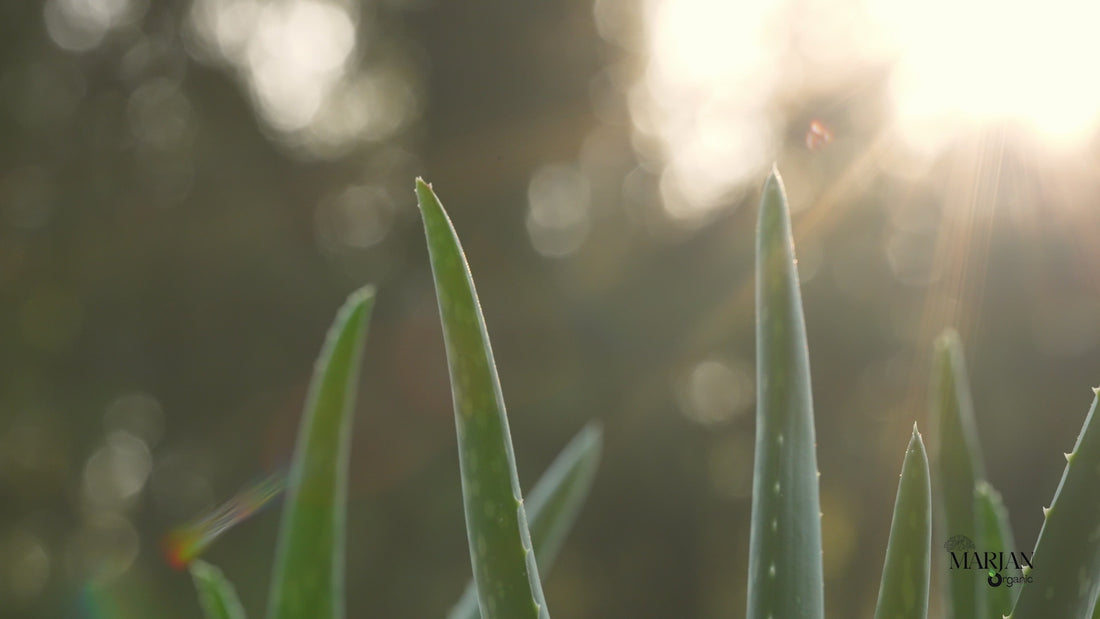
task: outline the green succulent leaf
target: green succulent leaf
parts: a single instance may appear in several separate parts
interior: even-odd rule
[[[1073,451],[1066,455],[1067,464],[1050,508],[1045,510],[1045,519],[1037,541],[1032,561],[1035,568],[1028,573],[1034,579],[1032,583],[1024,585],[1012,614],[1012,619],[1084,618],[1094,611],[1100,591],[1100,465],[1100,421],[1097,417],[1097,400],[1095,397]]]
[[[782,618],[819,619],[824,616],[823,576],[819,489],[808,353],[787,200],[779,173],[774,170],[764,186],[757,228],[756,265],[757,420],[749,560],[748,619],[778,619]]]
[[[530,519],[530,529],[536,561],[544,573],[550,569],[588,494],[595,476],[602,447],[602,431],[598,423],[590,423],[570,441],[535,485],[524,502]],[[458,602],[448,615],[448,619],[480,619],[476,585],[471,582]]]
[[[975,493],[975,512],[978,537],[975,541],[978,548],[991,552],[1015,552],[1016,548],[1007,513],[999,493],[987,482],[978,482]],[[1001,619],[1011,612],[1013,605],[1021,590],[1019,586],[1009,587],[1004,585],[992,586],[984,579],[979,579],[977,584],[979,596],[985,596],[986,616],[992,619]],[[1002,578],[1021,576],[1018,572],[1010,573],[1001,573]],[[989,578],[995,578],[995,571]]]
[[[449,218],[430,186],[417,178],[416,192],[424,223],[441,316],[453,394],[461,474],[469,547],[482,616],[486,619],[549,619],[531,543],[530,534],[518,479],[506,413],[487,332],[470,272],[458,238]]]
[[[267,616],[275,619],[338,619],[344,617],[344,561],[347,478],[351,430],[362,350],[374,297],[372,288],[365,287],[351,295],[335,319],[316,364],[289,474],[286,503],[281,522]]]
[[[245,613],[233,586],[220,569],[202,560],[194,560],[189,564],[189,569],[198,592],[200,604],[204,612],[205,619],[245,619]]]
[[[953,536],[964,536],[972,540],[978,538],[974,510],[974,495],[977,482],[984,478],[984,465],[978,441],[968,381],[960,342],[955,331],[946,331],[937,340],[934,353],[932,399],[938,449],[933,460],[933,471],[941,506],[941,521],[946,535]],[[977,595],[976,581],[984,580],[972,570],[948,569],[946,554],[942,554],[942,573],[946,574],[949,616],[955,619],[967,619],[984,616],[984,598]]]
[[[927,613],[930,569],[931,521],[931,496],[928,461],[922,440],[915,425],[903,462],[875,615],[875,619],[926,619]]]

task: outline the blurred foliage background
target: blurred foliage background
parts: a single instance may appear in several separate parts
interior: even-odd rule
[[[204,512],[288,461],[306,384],[325,329],[346,293],[366,281],[379,284],[353,444],[348,563],[348,616],[441,617],[469,577],[449,389],[434,292],[412,189],[416,174],[431,180],[455,220],[478,285],[506,397],[521,476],[529,486],[585,420],[603,419],[608,445],[592,498],[545,586],[556,617],[737,617],[744,613],[754,419],[753,208],[769,165],[777,160],[792,198],[814,377],[829,615],[871,616],[901,461],[913,420],[926,429],[927,362],[934,334],[954,324],[967,345],[981,437],[992,483],[1003,492],[1022,547],[1030,550],[1100,373],[1097,115],[1100,88],[1088,76],[1098,57],[1091,14],[938,2],[912,7],[896,0],[521,0],[170,0],[49,0],[0,3],[0,615],[7,617],[198,617],[190,578],[168,567],[158,547],[166,531]],[[257,617],[264,609],[278,515],[272,508],[230,532],[208,554],[238,585],[245,607]]]

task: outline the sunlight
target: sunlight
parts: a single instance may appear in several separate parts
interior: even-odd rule
[[[999,2],[995,0],[930,0],[920,3],[897,0],[871,0],[868,8],[896,45],[900,56],[890,81],[902,136],[911,145],[932,150],[959,130],[1001,122],[1017,124],[1055,145],[1070,145],[1088,138],[1096,126],[1100,100],[1100,82],[1094,78],[1095,60],[1100,56],[1100,40],[1095,35],[1095,24],[1100,22],[1100,4],[1075,0],[1049,0],[1045,2]]]
[[[350,151],[357,143],[384,140],[399,131],[420,112],[415,84],[416,70],[404,48],[393,42],[372,42],[369,55],[361,48],[360,39],[371,40],[374,24],[364,17],[352,2],[344,0],[284,0],[266,3],[255,0],[194,0],[189,17],[191,51],[199,60],[232,66],[249,93],[260,118],[284,140],[301,148],[303,154],[319,157],[338,157]]]
[[[755,181],[792,135],[808,135],[807,149],[814,150],[835,139],[824,123],[827,134],[790,125],[809,114],[811,119],[847,106],[873,106],[883,79],[894,127],[887,134],[921,158],[943,154],[943,150],[990,128],[1010,128],[1013,134],[1028,135],[1044,147],[1069,153],[1087,143],[1100,124],[1100,80],[1094,79],[1094,61],[1100,57],[1100,39],[1093,32],[1100,19],[1100,3],[1075,0],[1032,2],[985,0],[801,0],[797,3],[706,0],[648,0],[645,4],[646,65],[628,95],[636,151],[651,170],[659,172],[663,206],[670,219],[698,223],[722,206],[734,203],[744,186]],[[793,101],[816,101],[821,109],[791,107]],[[863,116],[854,116],[850,129],[865,130]]]
[[[637,131],[658,143],[659,156],[667,162],[661,177],[661,192],[666,211],[675,219],[690,220],[701,218],[723,203],[747,179],[753,177],[768,164],[777,130],[769,109],[782,49],[775,45],[771,30],[778,6],[775,2],[747,3],[706,0],[650,0],[646,12],[650,59],[646,76],[631,95],[631,112]]]

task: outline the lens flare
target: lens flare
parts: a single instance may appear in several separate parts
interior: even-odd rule
[[[810,124],[809,128],[805,136],[805,143],[807,148],[811,150],[817,150],[822,148],[833,140],[833,133],[825,124],[818,120],[813,120]]]
[[[171,531],[164,537],[163,548],[167,561],[174,569],[183,570],[219,537],[232,527],[255,514],[268,505],[286,489],[287,477],[283,471],[266,478],[241,492],[205,517]]]

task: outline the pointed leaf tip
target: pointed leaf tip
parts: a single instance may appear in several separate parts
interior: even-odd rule
[[[764,184],[757,222],[756,249],[756,332],[757,386],[756,429],[746,617],[753,619],[776,617],[820,618],[825,616],[821,552],[820,503],[809,360],[807,352],[805,326],[795,260],[788,203],[779,174],[775,169]],[[771,571],[777,563],[785,571],[782,578],[775,577]]]
[[[586,446],[590,443],[595,443],[602,447],[603,437],[603,425],[601,421],[597,420],[592,420],[587,423],[577,435]]]
[[[302,617],[343,617],[345,508],[351,432],[363,345],[373,304],[373,288],[366,286],[352,293],[335,318],[317,360],[299,430],[289,475],[286,503],[282,514],[271,581],[268,616],[272,619],[298,619]]]
[[[777,167],[774,164],[769,175],[765,182],[764,189],[764,193],[777,192],[785,195],[785,187],[782,177],[779,172]]]
[[[442,206],[438,198],[435,194],[431,184],[427,182],[421,177],[417,177],[415,183],[415,193],[417,197],[417,204],[422,213],[427,212],[430,206],[432,211],[443,211]]]
[[[366,302],[373,300],[376,294],[376,286],[369,284],[367,284],[350,293],[347,299],[346,306],[353,307],[361,305]]]
[[[220,569],[201,560],[195,560],[188,567],[199,595],[200,605],[206,619],[245,619],[245,613],[235,590],[233,586]]]
[[[486,327],[472,278],[455,229],[442,204],[432,189],[421,180],[417,184],[417,197],[423,219],[447,355],[459,448],[459,460],[471,561],[476,578],[484,619],[544,619],[548,615],[531,547],[527,520],[521,497],[512,444],[502,395]]]
[[[927,615],[930,566],[931,506],[929,470],[927,455],[919,436],[915,430],[903,460],[880,587],[879,596],[874,615],[876,619],[899,618],[924,619]]]
[[[958,350],[961,346],[961,340],[959,334],[954,328],[948,327],[943,330],[937,337],[935,341],[935,350],[939,355],[947,351]]]
[[[977,536],[973,540],[978,548],[1010,550],[1016,548],[1007,513],[1000,494],[991,484],[984,480],[976,483],[974,491],[975,532]],[[986,612],[983,616],[1001,617],[1005,612],[1010,612],[1021,587],[991,587],[979,586],[979,606],[984,606]],[[992,569],[993,574],[1003,570]]]
[[[984,464],[978,440],[963,351],[958,334],[952,329],[946,329],[936,338],[932,373],[931,412],[939,451],[933,463],[934,473],[939,477],[938,502],[943,524],[953,535],[965,535],[972,538],[977,534],[974,510],[974,492],[976,482],[984,478]],[[987,616],[983,607],[984,598],[978,596],[972,579],[961,571],[948,572],[948,617],[959,619]]]

